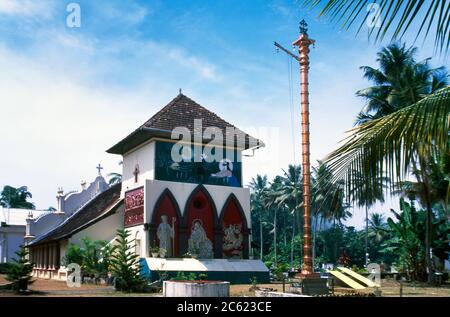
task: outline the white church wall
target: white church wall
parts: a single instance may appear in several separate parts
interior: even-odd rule
[[[154,179],[154,163],[155,143],[151,141],[127,153],[123,157],[122,187],[122,198],[125,192],[144,185],[146,179]],[[135,181],[135,172],[136,166],[139,166],[139,171],[140,171],[137,184]]]
[[[147,231],[144,230],[144,226],[142,225],[138,225],[136,226],[125,228],[130,232],[130,246],[134,247],[137,254],[142,257],[148,257],[149,255],[149,247],[147,244],[147,240],[149,239],[146,239]],[[132,240],[137,240],[135,241],[131,241]]]
[[[114,240],[116,236],[117,230],[123,228],[123,220],[124,216],[122,207],[116,213],[105,218],[97,222],[83,230],[75,234],[70,238],[69,242],[79,245],[81,245],[83,237],[88,237],[94,240],[104,240],[110,243]]]
[[[167,181],[147,180],[145,188],[145,222],[150,223],[155,205],[162,192],[167,188],[171,191],[178,203],[182,216],[188,199],[193,190],[198,186],[198,184],[171,182]],[[228,197],[233,193],[239,201],[244,211],[249,228],[251,227],[250,208],[250,193],[248,188],[233,187],[209,185],[204,185],[214,201],[218,213],[220,213]],[[219,218],[220,214],[217,215]]]

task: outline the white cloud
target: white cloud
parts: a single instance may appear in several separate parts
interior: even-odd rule
[[[135,3],[131,2],[127,2],[126,8],[120,7],[109,3],[99,2],[98,5],[99,5],[98,10],[104,17],[110,20],[114,20],[114,24],[119,24],[135,25],[143,22],[146,17],[151,14],[151,10],[147,7],[141,6]]]
[[[40,1],[32,0],[0,0],[0,14],[3,14],[11,16],[36,16],[47,17],[51,16],[53,9],[53,1],[47,0],[38,0]]]
[[[204,79],[205,79],[217,82],[221,80],[221,78],[217,72],[215,65],[196,56],[190,54],[184,50],[179,48],[169,47],[168,45],[151,41],[147,43],[146,47],[155,52],[162,57],[169,58],[173,62],[178,64],[183,67],[193,71],[198,75]]]

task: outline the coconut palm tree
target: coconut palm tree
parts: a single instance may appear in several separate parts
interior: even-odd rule
[[[303,199],[303,189],[302,180],[301,165],[289,165],[287,170],[282,170],[284,174],[275,178],[273,183],[275,191],[274,194],[276,196],[275,203],[282,205],[287,205],[292,214],[299,210]]]
[[[344,140],[344,144],[327,156],[326,161],[334,173],[336,179],[345,180],[348,190],[354,190],[361,182],[353,182],[355,171],[359,171],[362,175],[365,182],[370,184],[375,177],[383,177],[382,172],[386,171],[390,179],[395,179],[399,182],[404,181],[409,172],[418,165],[421,172],[421,178],[428,216],[426,240],[427,254],[429,254],[431,239],[431,232],[430,228],[432,215],[432,208],[429,197],[429,177],[426,173],[426,162],[436,151],[445,153],[450,149],[448,140],[450,105],[450,86],[426,97],[416,103],[381,118],[367,122],[351,130],[349,136]],[[429,281],[433,279],[431,258],[427,257],[427,262],[430,274]]]
[[[312,253],[313,263],[316,256],[316,245],[317,233],[321,224],[319,224],[319,218],[321,223],[322,223],[324,219],[330,218],[331,201],[333,201],[333,197],[337,188],[332,181],[333,176],[327,165],[320,161],[318,161],[318,166],[312,168],[313,172],[312,183],[312,207],[314,223],[313,226],[313,244]]]
[[[381,50],[378,54],[377,61],[380,65],[378,69],[367,66],[362,66],[364,77],[370,81],[373,82],[374,86],[361,90],[356,93],[359,97],[366,99],[367,103],[365,107],[358,116],[356,122],[359,125],[368,121],[382,117],[410,105],[415,103],[427,95],[432,94],[447,86],[449,75],[445,67],[431,68],[429,64],[430,58],[418,62],[414,59],[417,52],[417,47],[407,48],[405,44],[401,45],[397,43],[393,43]]]
[[[114,185],[122,182],[122,174],[114,172],[107,174],[109,181],[108,182],[110,186],[112,186]],[[123,161],[119,161],[118,164],[119,166],[123,165]]]
[[[393,78],[389,84],[385,84],[386,92],[375,97],[381,100],[377,103],[382,106],[389,105],[393,112],[386,114],[378,111],[378,117],[370,118],[351,130],[343,145],[329,155],[326,160],[335,175],[335,179],[345,180],[347,192],[358,191],[361,186],[358,173],[362,175],[362,182],[370,186],[374,179],[384,177],[386,172],[389,178],[398,182],[402,182],[412,173],[422,185],[422,191],[427,212],[426,252],[430,283],[433,277],[430,253],[431,238],[432,205],[430,187],[430,176],[427,171],[427,163],[431,157],[437,153],[447,153],[449,146],[448,140],[450,105],[450,87],[443,88],[433,93],[434,85],[441,86],[446,77],[444,69],[440,69],[442,76],[439,84],[433,84],[439,76],[433,76],[427,63],[416,63],[412,54],[403,48],[404,59],[400,59],[399,66],[406,67],[409,71],[396,71],[406,77],[403,81],[411,80],[415,84],[399,86]],[[401,93],[402,89],[397,87],[408,87],[409,93]],[[378,73],[370,71],[375,74],[371,78],[377,78]],[[382,53],[388,56],[389,48]],[[418,78],[422,78],[422,84],[417,83]],[[422,76],[415,77],[418,72],[422,72]],[[375,84],[385,81],[376,79]],[[390,91],[399,91],[391,96]]]
[[[445,213],[446,217],[450,220],[449,208],[450,178],[450,153],[436,152],[434,156],[430,157],[426,163],[426,173],[429,177],[429,199],[432,206],[439,204]],[[411,200],[418,200],[425,207],[427,197],[423,189],[424,185],[418,181],[404,181],[398,183],[397,186],[399,188],[397,192],[403,196]],[[416,177],[416,179],[420,180],[421,171],[414,168],[412,172]]]
[[[262,176],[258,174],[257,176],[250,181],[249,186],[251,190],[251,200],[252,212],[259,214],[260,234],[260,260],[263,256],[263,220],[262,216],[264,211],[264,206],[268,191],[268,184],[267,175]]]
[[[384,202],[384,194],[385,184],[390,181],[385,177],[376,177],[372,178],[370,182],[366,182],[362,173],[358,171],[354,171],[353,176],[354,177],[353,182],[356,183],[351,192],[350,193],[350,198],[356,203],[358,207],[365,207],[365,261],[366,267],[369,263],[368,243],[369,233],[369,210],[377,201]]]
[[[450,47],[450,3],[447,1],[426,1],[408,0],[404,1],[392,0],[382,0],[378,1],[366,0],[345,1],[337,0],[302,0],[303,4],[310,8],[321,7],[319,17],[328,17],[333,21],[341,24],[341,29],[348,29],[354,25],[359,25],[358,29],[358,33],[365,27],[369,27],[368,35],[378,41],[382,41],[387,34],[392,33],[391,40],[401,39],[409,31],[418,39],[421,35],[424,40],[430,36],[434,35],[435,48],[441,51],[448,51]]]
[[[119,173],[111,172],[113,173],[110,173],[106,176],[110,179],[109,180],[108,182],[110,186],[112,186],[114,185],[122,182],[122,175]]]
[[[369,236],[374,238],[375,242],[380,243],[384,238],[386,234],[386,223],[383,215],[379,213],[373,213],[370,215],[369,226]]]

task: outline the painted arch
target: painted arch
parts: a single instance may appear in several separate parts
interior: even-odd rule
[[[155,205],[152,216],[150,230],[150,246],[159,246],[159,240],[157,234],[158,228],[162,221],[162,216],[166,216],[169,224],[174,227],[174,239],[173,244],[174,248],[173,257],[178,257],[182,255],[180,251],[180,227],[182,219],[179,207],[177,202],[171,191],[169,189],[165,189],[161,194],[158,199]]]
[[[225,258],[238,258],[236,259],[248,258],[249,230],[246,217],[240,202],[234,194],[230,194],[225,203],[222,209],[219,222],[220,223],[222,240],[222,257]]]
[[[206,188],[202,185],[198,185],[190,195],[187,201],[184,212],[183,225],[185,232],[184,246],[181,248],[187,251],[192,250],[191,246],[196,240],[199,232],[206,234],[208,248],[212,246],[212,253],[211,257],[217,258],[221,258],[220,241],[220,233],[218,225],[218,220],[216,208],[214,202]]]

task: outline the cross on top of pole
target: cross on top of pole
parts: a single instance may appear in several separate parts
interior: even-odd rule
[[[99,165],[95,168],[98,170],[98,175],[101,176],[101,170],[104,168],[100,165],[102,164],[97,164]]]
[[[307,35],[308,29],[308,25],[304,19],[299,23],[300,34]]]

